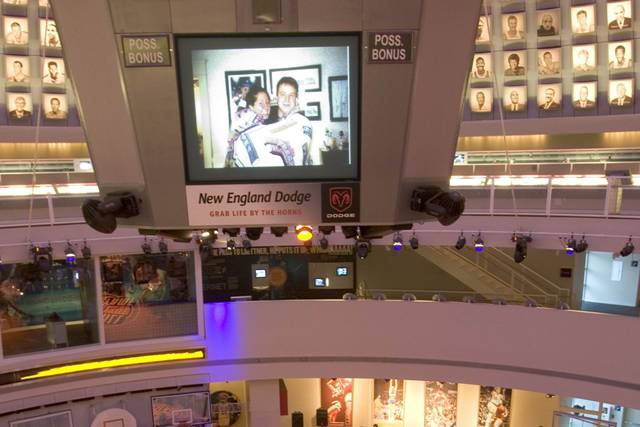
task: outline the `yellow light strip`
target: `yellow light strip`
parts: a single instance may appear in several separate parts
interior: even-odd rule
[[[173,361],[189,360],[200,359],[204,358],[204,350],[197,350],[196,351],[165,353],[126,357],[97,361],[80,363],[61,366],[40,371],[35,374],[26,376],[20,378],[21,381],[83,372],[92,371],[103,369],[137,365],[150,364]]]

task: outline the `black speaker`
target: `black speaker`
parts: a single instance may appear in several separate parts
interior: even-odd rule
[[[328,414],[327,409],[322,408],[318,408],[316,411],[316,425],[319,427],[327,427],[328,425]]]
[[[303,413],[298,411],[292,413],[292,418],[291,416],[292,423],[292,427],[304,427],[304,420]]]

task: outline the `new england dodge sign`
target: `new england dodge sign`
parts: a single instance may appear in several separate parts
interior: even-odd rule
[[[186,190],[189,222],[190,226],[219,225],[316,224],[320,222],[321,210],[321,189],[319,184],[312,183],[300,184],[228,185],[221,186],[209,185],[187,186]]]

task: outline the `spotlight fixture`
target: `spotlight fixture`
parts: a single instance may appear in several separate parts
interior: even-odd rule
[[[82,255],[84,259],[87,259],[91,258],[92,255],[90,247],[89,248],[85,239],[84,244],[81,250]]]
[[[117,227],[117,223],[116,218],[127,218],[139,215],[139,201],[136,196],[129,192],[113,192],[107,194],[102,200],[98,199],[88,199],[83,202],[82,207],[82,212],[86,223],[92,228],[102,233],[109,234],[114,232]]]
[[[225,235],[226,234],[231,237],[236,237],[238,236],[240,232],[240,228],[223,228],[222,231]]]
[[[252,246],[251,240],[249,238],[245,238],[244,240],[243,238],[242,244],[243,248],[248,249],[250,249]]]
[[[211,236],[211,232],[207,230],[205,230],[201,232],[200,237],[204,239],[206,239],[210,237]]]
[[[346,239],[358,238],[358,227],[356,226],[342,226],[341,229],[345,238]]]
[[[458,238],[454,247],[456,248],[454,249],[460,250],[464,248],[466,244],[466,238],[462,232],[461,232]],[[482,248],[484,245],[484,243],[482,243]],[[479,234],[478,237],[479,239]],[[477,251],[480,252],[482,251]]]
[[[47,247],[31,246],[30,251],[33,256],[33,263],[39,271],[48,271],[53,264],[52,252],[53,252],[51,244],[50,243]]]
[[[365,259],[368,255],[371,249],[371,243],[367,240],[360,238],[356,240],[356,252],[357,256],[361,259]]]
[[[167,254],[168,252],[168,245],[164,239],[165,238],[161,238],[158,244],[158,249],[161,254]]]
[[[313,230],[311,226],[307,225],[298,225],[295,227],[295,231],[297,239],[303,242],[307,242],[310,241],[313,237]]]
[[[484,249],[485,245],[483,240],[481,237],[481,233],[479,232],[474,242],[474,250],[479,253],[484,251]]]
[[[400,233],[396,233],[393,239],[393,243],[392,246],[393,250],[397,251],[401,251],[403,247],[403,241],[401,236]]]
[[[624,257],[628,256],[634,252],[635,248],[634,244],[632,243],[632,239],[630,236],[629,239],[625,245],[620,252],[619,252],[622,257]]]
[[[328,236],[329,235],[333,232],[335,231],[335,226],[319,226],[318,229],[321,233]]]
[[[231,239],[228,239],[226,244],[226,248],[228,251],[232,251],[234,250],[236,246],[236,242],[235,241],[233,238],[229,238]]]
[[[152,249],[151,245],[145,236],[143,244],[141,246],[142,250],[145,255],[151,255],[152,253]]]
[[[322,235],[324,236],[320,239],[320,245],[322,249],[328,249],[329,243],[328,239],[327,239],[326,235]]]
[[[284,226],[277,226],[275,227],[271,227],[270,229],[271,233],[277,237],[281,237],[288,232],[288,227]]]
[[[532,242],[532,237],[528,236],[518,235],[514,233],[512,236],[512,241],[516,243],[514,251],[514,261],[517,263],[522,263],[526,259],[527,255],[527,249],[528,243]]]
[[[584,234],[581,239],[577,244],[575,247],[575,253],[580,253],[585,252],[588,248],[589,245],[585,239],[585,238]]]
[[[65,250],[65,257],[67,264],[71,264],[72,265],[76,263],[76,256],[75,251],[73,247],[69,241],[67,241],[67,244]]]
[[[436,218],[442,225],[447,226],[455,222],[463,213],[465,206],[465,198],[458,191],[444,191],[440,188],[435,186],[430,186],[426,187],[419,187],[413,190],[410,201],[410,210],[423,212]]]
[[[245,228],[245,234],[248,239],[254,241],[260,239],[261,235],[263,232],[264,228],[262,227],[249,227]]]
[[[418,238],[414,234],[410,240],[409,241],[410,247],[414,250],[420,249],[419,248],[419,242]]]
[[[572,255],[575,253],[577,245],[576,239],[574,237],[572,233],[570,237],[570,238],[565,241],[564,247],[565,253],[568,255]]]

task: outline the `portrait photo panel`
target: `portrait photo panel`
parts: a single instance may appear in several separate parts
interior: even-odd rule
[[[488,21],[486,16],[480,16],[479,18],[475,41],[479,43],[485,43],[490,41],[490,24]]]
[[[504,76],[506,77],[521,76],[526,76],[527,58],[527,50],[520,50],[518,51],[505,51],[503,54]]]
[[[558,83],[559,84],[542,84],[538,85],[538,92],[537,97],[539,110],[544,111],[555,111],[560,110],[562,101],[562,85]]]
[[[610,70],[630,70],[633,65],[633,43],[631,40],[611,42],[607,44],[608,62],[609,60],[608,66]]]
[[[476,80],[485,80],[490,81],[493,75],[493,71],[492,57],[490,53],[484,53],[482,54],[475,54],[473,58],[472,68],[471,75],[471,79]]]
[[[581,110],[587,110],[594,109],[597,105],[597,82],[579,82],[573,83],[572,94],[572,100],[574,109]]]
[[[571,7],[571,26],[573,34],[586,34],[595,32],[596,14],[595,5],[591,4],[582,5]]]
[[[537,32],[537,37],[550,37],[559,35],[561,27],[561,8],[555,8],[553,9],[548,9],[538,10],[536,14]]]
[[[24,17],[5,16],[3,20],[5,39],[5,44],[17,46],[28,46],[29,32],[28,19]]]
[[[552,48],[550,49],[538,49],[537,53],[538,55],[538,72],[539,76],[550,77],[559,77],[562,69],[562,48]]]
[[[507,41],[524,40],[526,35],[526,19],[524,13],[510,13],[508,14],[503,14],[501,18],[502,20],[502,31],[504,40]]]
[[[62,85],[66,82],[65,65],[64,60],[60,58],[51,58],[50,57],[42,59],[42,82],[46,84],[53,85]]]
[[[59,33],[58,35],[57,25],[55,21],[51,19],[40,19],[40,34],[41,46],[53,48],[62,48]]]
[[[572,47],[572,64],[574,73],[595,73],[596,71],[597,62],[596,45],[594,44],[588,44],[584,45],[577,45]]]
[[[527,86],[508,86],[504,87],[503,104],[504,111],[509,112],[519,112],[526,111],[527,107]]]
[[[609,81],[609,104],[613,107],[627,107],[633,105],[634,89],[634,79],[617,79]]]
[[[477,426],[490,427],[497,426],[504,427],[509,427],[511,418],[511,402],[512,390],[501,387],[496,387],[480,386],[480,392]]]
[[[633,15],[632,2],[629,0],[623,1],[613,1],[607,3],[607,21],[609,30],[620,30],[631,29],[633,22]]]
[[[434,381],[425,381],[425,418],[424,427],[456,426],[457,410],[458,384],[453,383]]]
[[[33,104],[31,94],[25,93],[8,93],[6,96],[6,106],[10,120],[26,121],[30,121],[33,114]]]
[[[66,95],[62,94],[42,94],[42,106],[45,114],[45,118],[51,120],[65,120],[68,115],[68,110],[67,99]]]
[[[493,90],[490,88],[481,88],[477,89],[468,89],[469,97],[469,107],[472,112],[477,113],[488,113],[492,112],[493,102]]]
[[[19,56],[5,55],[5,75],[7,83],[29,83],[31,78],[30,62],[30,58],[26,56]]]

